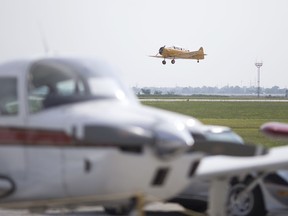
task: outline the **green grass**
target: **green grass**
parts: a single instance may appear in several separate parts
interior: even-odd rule
[[[268,138],[259,132],[259,127],[264,123],[271,121],[288,122],[288,102],[202,102],[190,101],[170,102],[156,101],[150,102],[142,102],[143,104],[188,115],[196,118],[206,124],[220,125],[229,126],[237,133],[242,136],[245,141],[249,143],[255,143],[270,147],[273,146],[286,145],[288,141],[278,140]]]

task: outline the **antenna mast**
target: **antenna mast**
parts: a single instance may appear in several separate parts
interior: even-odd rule
[[[47,41],[46,36],[43,31],[42,27],[40,23],[38,23],[38,26],[40,34],[41,40],[44,50],[45,54],[49,54],[49,47]]]

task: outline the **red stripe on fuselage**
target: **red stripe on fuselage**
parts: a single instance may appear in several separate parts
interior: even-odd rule
[[[73,143],[74,139],[63,131],[49,130],[32,129],[30,128],[26,129],[18,128],[6,128],[0,127],[0,145],[7,144],[14,144],[35,145],[70,145]]]

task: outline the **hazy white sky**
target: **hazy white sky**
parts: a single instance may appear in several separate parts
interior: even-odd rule
[[[40,32],[42,31],[50,48],[60,55],[71,54],[99,57],[116,66],[129,86],[204,86],[216,86],[235,85],[244,86],[257,85],[257,69],[254,64],[256,60],[264,62],[261,71],[261,86],[270,87],[277,85],[283,88],[288,86],[288,0],[282,0],[156,0],[28,0],[0,0],[0,59],[4,60],[18,57],[29,56],[44,53],[43,45]],[[161,64],[161,59],[147,57],[150,55],[155,55],[162,45],[172,46],[173,45],[196,51],[202,45],[207,55],[206,60],[198,62],[191,60],[176,60],[175,66],[168,62],[165,66]]]

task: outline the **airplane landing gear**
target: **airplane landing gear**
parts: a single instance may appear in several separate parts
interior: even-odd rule
[[[166,64],[166,60],[164,59],[162,62],[163,66],[164,65]]]
[[[136,194],[136,196],[135,197],[131,199],[129,204],[116,206],[110,207],[109,206],[105,207],[104,208],[105,212],[113,216],[119,215],[136,216],[145,216],[144,207],[145,203],[143,194]]]
[[[175,64],[175,59],[172,59],[171,62],[173,64]]]
[[[197,60],[197,63],[199,63],[199,60]]]

